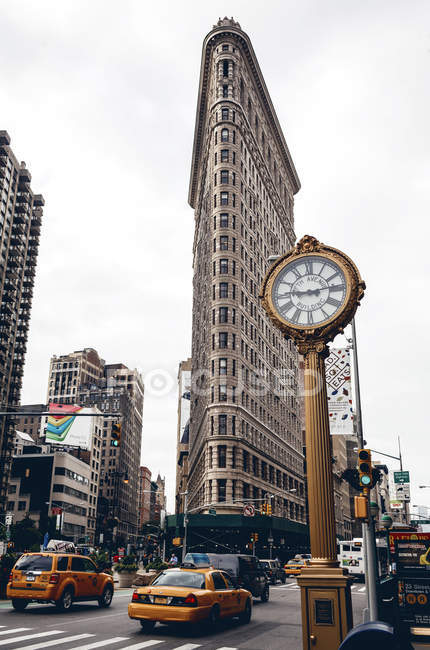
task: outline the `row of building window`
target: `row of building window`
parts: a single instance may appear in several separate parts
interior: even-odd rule
[[[236,207],[236,194],[234,193],[230,193],[227,191],[222,191],[219,195],[219,205],[222,206],[229,206],[231,202],[231,207]],[[214,208],[216,208],[218,204],[217,194],[214,194],[213,200],[214,202]],[[230,197],[231,194],[231,199]]]
[[[221,149],[219,153],[220,163],[226,162],[230,162],[230,149]],[[236,152],[232,150],[231,155],[231,160],[232,164],[236,164]],[[218,152],[215,152],[214,157],[214,162],[216,166],[218,163]]]
[[[230,130],[227,128],[222,128],[220,131],[220,141],[223,142],[232,142],[234,145],[236,142],[236,131],[234,130],[233,129],[230,135]],[[215,134],[215,145],[219,144],[218,143],[218,132],[216,129]]]
[[[227,274],[231,272],[232,275],[236,275],[236,260],[230,260],[226,258],[222,258],[218,260],[219,274]],[[216,276],[217,272],[217,263],[215,260],[213,263],[213,275]],[[230,267],[231,271],[229,271]]]
[[[215,231],[217,227],[217,220],[218,218],[219,228],[229,228],[229,213],[222,213],[218,215],[214,215],[213,220],[213,227]],[[230,215],[231,219],[231,228],[236,230],[236,215]]]
[[[219,298],[227,298],[231,297],[233,300],[236,299],[236,287],[235,283],[231,284],[231,296],[229,296],[229,283],[225,282],[221,282],[218,286],[218,292]],[[214,283],[213,288],[213,299],[216,300],[216,286]]]
[[[229,322],[229,307],[219,307],[218,312],[218,324],[225,324]],[[236,309],[232,307],[231,312],[231,323],[236,325]],[[212,324],[215,325],[216,323],[216,311],[214,308],[212,311]]]
[[[222,251],[229,250],[229,235],[221,235],[219,238],[218,249]],[[233,253],[236,251],[236,238],[232,236],[231,241],[231,245],[230,247]],[[213,238],[213,253],[217,252],[217,238]]]
[[[218,178],[219,178],[221,184],[230,184],[234,186],[236,185],[236,173],[232,171],[226,170],[220,170],[220,172],[214,172],[214,186],[217,186]],[[220,204],[223,205],[223,203]],[[231,178],[230,176],[231,173]]]

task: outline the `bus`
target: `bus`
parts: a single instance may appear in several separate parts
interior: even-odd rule
[[[365,563],[363,543],[363,538],[355,538],[352,540],[343,540],[339,542],[339,549],[338,558],[341,568],[346,568],[349,574],[359,579],[364,581],[365,577]],[[382,537],[376,537],[377,569],[379,577],[389,574],[389,559],[386,536]]]
[[[341,568],[346,568],[349,574],[362,580],[364,580],[365,573],[364,556],[363,542],[362,538],[355,538],[352,540],[343,540],[339,541],[339,551],[338,558]]]

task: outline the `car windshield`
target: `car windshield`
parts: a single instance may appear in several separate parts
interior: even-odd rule
[[[34,570],[48,571],[52,570],[52,556],[36,555],[23,555],[17,562],[14,568],[21,571],[36,571]]]
[[[196,589],[205,589],[205,576],[201,573],[193,573],[185,571],[166,571],[157,576],[151,584],[153,586],[171,586],[188,587]]]
[[[264,561],[260,561],[260,565],[265,569],[271,568],[270,567],[269,563]]]
[[[302,564],[303,562],[299,560],[297,560],[291,559],[293,560],[290,560],[289,559],[288,564],[292,565],[290,564]]]

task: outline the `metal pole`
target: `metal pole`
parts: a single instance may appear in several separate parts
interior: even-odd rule
[[[377,598],[376,585],[375,564],[376,560],[375,555],[375,551],[374,530],[373,537],[368,523],[363,522],[362,527],[362,532],[364,553],[365,573],[365,579],[368,607],[364,612],[364,620],[377,620]],[[363,448],[364,444],[362,417],[361,398],[358,359],[357,340],[355,322],[355,317],[351,322],[352,328],[352,338],[355,392],[356,409],[357,435],[360,448]]]
[[[373,517],[371,516],[369,510],[369,523],[367,532],[368,548],[367,546],[369,552],[367,560],[368,582],[367,586],[368,592],[370,621],[378,620],[378,612],[377,591],[376,587],[378,574],[377,573],[376,543]]]
[[[188,517],[188,491],[185,491],[184,496],[184,535],[182,553],[182,563],[184,563],[187,550],[187,539]]]

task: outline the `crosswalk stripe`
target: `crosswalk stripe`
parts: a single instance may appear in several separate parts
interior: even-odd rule
[[[201,646],[201,644],[193,644],[189,643],[178,647],[173,650],[193,650],[196,648],[202,647]]]
[[[237,650],[237,648],[225,647],[223,647],[218,649],[216,650]]]
[[[111,644],[129,640],[129,637],[113,637],[105,640],[92,643],[80,646],[76,646],[69,650],[90,650],[101,647]],[[26,648],[22,650],[27,650]]]
[[[4,635],[18,632],[27,631],[31,630],[33,628],[26,628],[24,627],[22,628],[8,629],[0,632],[0,635]]]
[[[18,648],[15,650],[42,650],[45,648],[67,643],[94,636],[96,636],[92,634],[86,633],[62,638],[49,641],[44,641],[40,643],[33,644],[29,646]]]
[[[19,642],[31,639],[36,638],[44,637],[62,633],[64,631],[54,630],[52,631],[47,631],[39,633],[27,635],[5,639],[0,640],[0,646]],[[11,631],[15,632],[16,630]]]
[[[162,643],[164,643],[164,641],[154,640],[149,640],[144,642],[135,644],[129,646],[125,646],[120,650],[139,650],[142,648],[150,647]]]

